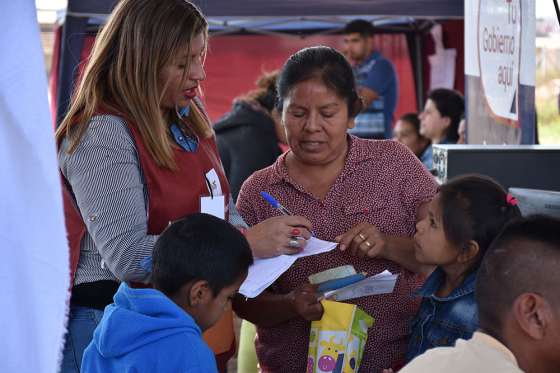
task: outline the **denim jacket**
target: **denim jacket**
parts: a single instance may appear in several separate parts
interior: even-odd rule
[[[443,346],[453,346],[458,338],[470,339],[473,333],[478,327],[478,311],[475,301],[474,292],[476,276],[476,272],[469,274],[464,280],[461,286],[455,289],[446,297],[438,297],[436,293],[442,285],[446,274],[438,267],[428,278],[417,294],[422,297],[420,309],[412,324],[412,333],[407,353],[407,362],[431,348]]]

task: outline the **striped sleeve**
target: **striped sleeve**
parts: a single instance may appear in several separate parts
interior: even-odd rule
[[[233,225],[237,227],[245,228],[249,228],[247,224],[242,217],[237,209],[237,208],[230,193],[229,204],[229,218],[228,222]]]
[[[99,261],[102,268],[106,265],[110,272],[120,281],[134,281],[147,282],[150,276],[142,267],[142,260],[151,255],[157,236],[147,234],[147,194],[145,190],[137,153],[133,140],[123,120],[114,116],[104,115],[94,117],[89,123],[88,128],[75,152],[69,154],[65,152],[67,144],[63,143],[59,155],[59,162],[63,173],[71,187],[81,214],[87,228],[87,236],[83,240],[77,276],[84,278],[86,282],[104,279],[96,265],[96,254],[100,256]],[[91,262],[84,262],[84,248],[91,239],[96,251],[89,256]]]

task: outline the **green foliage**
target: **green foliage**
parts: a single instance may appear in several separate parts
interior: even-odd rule
[[[560,114],[559,116],[557,101],[553,98],[548,100],[537,100],[536,105],[536,109],[538,117],[538,128],[539,140],[541,144],[557,145],[560,144]]]

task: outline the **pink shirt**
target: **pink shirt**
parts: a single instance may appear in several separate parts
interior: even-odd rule
[[[322,240],[332,240],[360,222],[366,221],[374,225],[385,234],[399,236],[412,236],[415,230],[415,220],[417,207],[436,193],[437,185],[420,161],[404,146],[394,141],[365,140],[350,136],[348,156],[342,171],[323,200],[315,198],[289,176],[285,161],[287,153],[279,157],[274,164],[253,174],[242,186],[238,199],[238,209],[247,223],[253,225],[279,213],[260,197],[259,192],[264,191],[269,193],[294,214],[305,216],[312,222],[315,235]],[[308,280],[309,275],[334,267],[350,264],[358,271],[373,275],[387,269],[400,275],[393,293],[350,300],[376,319],[375,325],[370,329],[360,372],[377,372],[384,368],[397,367],[403,364],[410,331],[410,321],[417,311],[418,303],[413,297],[413,292],[420,284],[417,277],[393,262],[380,259],[359,259],[337,249],[325,254],[301,258],[273,284],[270,290],[282,294],[287,293]],[[309,329],[310,323],[301,318],[295,318],[283,324],[267,328],[257,327],[256,349],[262,372],[306,372]]]

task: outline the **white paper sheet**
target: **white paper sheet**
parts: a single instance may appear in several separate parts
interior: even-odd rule
[[[383,272],[373,276],[368,277],[363,280],[345,287],[325,293],[325,298],[340,301],[352,299],[367,296],[392,293],[394,289],[398,276],[398,274],[393,274],[386,270]]]
[[[431,28],[430,32],[433,38],[435,46],[435,53],[428,57],[430,68],[430,89],[443,88],[454,89],[455,73],[456,49],[445,49],[443,43],[442,27],[438,23]]]
[[[254,263],[249,269],[248,276],[240,288],[240,293],[249,298],[254,298],[276,281],[284,272],[290,268],[297,259],[302,257],[324,253],[330,251],[336,247],[338,243],[325,241],[312,237],[308,241],[303,252],[293,255],[283,255],[271,258],[263,259],[256,259]]]
[[[225,197],[221,195],[217,195],[213,197],[200,197],[200,206],[201,212],[212,215],[221,219],[225,219]]]

